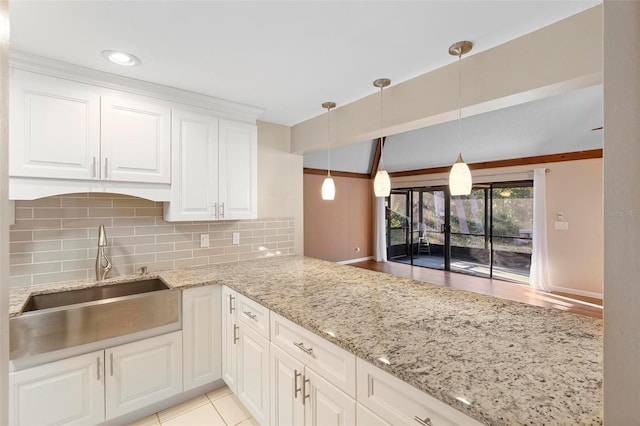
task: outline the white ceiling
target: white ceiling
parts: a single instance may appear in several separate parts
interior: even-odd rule
[[[10,4],[11,22],[11,48],[104,71],[201,93],[264,109],[261,120],[291,125],[323,113],[321,103],[330,99],[342,105],[373,93],[372,80],[387,76],[396,84],[456,60],[447,53],[448,45],[465,38],[476,43],[472,53],[480,52],[599,4],[600,0],[542,1],[503,0],[499,1],[155,1],[45,1],[11,0]],[[104,49],[124,49],[140,57],[143,63],[138,67],[124,68],[107,62],[100,54]]]

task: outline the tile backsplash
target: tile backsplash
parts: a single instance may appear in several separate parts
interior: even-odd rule
[[[109,277],[135,273],[143,265],[151,271],[233,262],[269,256],[294,254],[294,225],[292,217],[263,218],[252,220],[197,222],[164,222],[163,217],[163,203],[123,195],[90,193],[58,196],[29,201],[16,201],[16,222],[10,228],[10,287],[18,287],[80,279],[95,279],[95,263],[99,224],[105,224],[108,241],[106,252],[113,265]],[[209,248],[200,248],[200,234],[209,234]],[[234,231],[240,233],[240,245],[231,244]]]

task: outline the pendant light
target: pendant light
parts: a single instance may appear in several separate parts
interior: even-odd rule
[[[335,184],[330,174],[330,110],[336,107],[336,104],[333,102],[324,102],[322,105],[323,108],[327,109],[327,146],[328,160],[327,175],[323,182],[321,191],[323,200],[334,200],[335,196]]]
[[[374,180],[374,192],[376,197],[387,197],[390,195],[391,187],[390,176],[384,168],[383,159],[383,88],[389,86],[391,82],[390,79],[382,78],[374,81],[373,85],[380,88],[380,136],[379,140],[380,148],[380,164]]]
[[[470,195],[472,186],[472,176],[469,168],[462,158],[461,153],[461,111],[462,107],[461,84],[461,59],[462,55],[469,52],[473,46],[472,42],[468,41],[460,41],[450,46],[449,53],[454,56],[458,56],[458,94],[459,108],[458,131],[458,156],[456,161],[451,168],[449,179],[449,187],[451,195]]]

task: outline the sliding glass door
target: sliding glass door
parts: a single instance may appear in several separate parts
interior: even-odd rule
[[[533,220],[532,181],[493,183],[475,186],[469,196],[450,196],[446,187],[394,189],[387,201],[387,239],[389,260],[420,266],[519,282],[528,283],[532,241],[531,237]]]

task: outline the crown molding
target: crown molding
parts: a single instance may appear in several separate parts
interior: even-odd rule
[[[172,87],[121,76],[80,66],[24,52],[14,50],[10,52],[9,65],[13,68],[47,75],[101,87],[164,100],[210,110],[220,117],[250,122],[254,125],[257,118],[264,110],[259,108]]]

